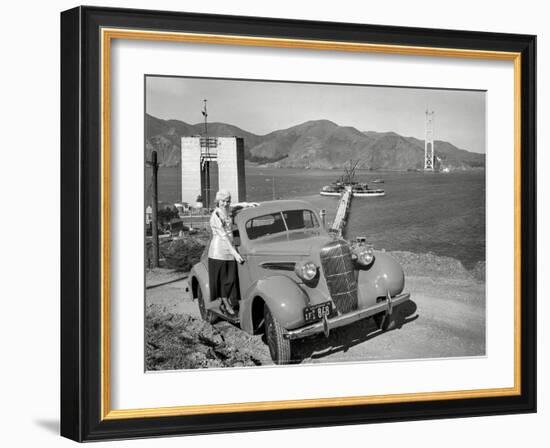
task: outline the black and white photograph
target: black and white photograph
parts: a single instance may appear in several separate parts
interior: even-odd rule
[[[476,90],[289,82],[146,75],[145,80],[145,125],[144,148],[145,178],[145,370],[165,370],[361,362],[486,356],[485,260],[486,91]]]

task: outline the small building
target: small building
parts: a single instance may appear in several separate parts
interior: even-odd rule
[[[180,214],[186,213],[189,212],[190,208],[190,204],[187,202],[177,202],[179,203],[174,203],[174,206]]]

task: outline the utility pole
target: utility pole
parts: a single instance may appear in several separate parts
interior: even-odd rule
[[[204,117],[204,130],[205,152],[206,157],[204,162],[205,180],[205,204],[207,209],[210,209],[210,161],[209,144],[207,123],[207,119],[208,115],[207,110],[207,99],[203,99],[204,107],[202,113]]]
[[[152,150],[152,160],[146,163],[152,167],[152,254],[153,258],[152,263],[152,267],[155,268],[159,267],[159,250],[158,227],[158,169],[157,152]]]

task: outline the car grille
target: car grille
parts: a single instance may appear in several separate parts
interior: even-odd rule
[[[320,258],[329,291],[336,308],[339,313],[347,313],[357,309],[358,305],[358,298],[357,283],[354,272],[354,268],[349,245],[345,241],[337,240],[328,244],[321,249]]]

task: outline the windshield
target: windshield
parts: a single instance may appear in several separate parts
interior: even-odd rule
[[[309,210],[289,210],[281,213],[277,212],[250,219],[245,225],[248,238],[252,240],[262,237],[284,232],[288,229],[290,231],[297,230],[312,229],[320,227],[314,213]]]

